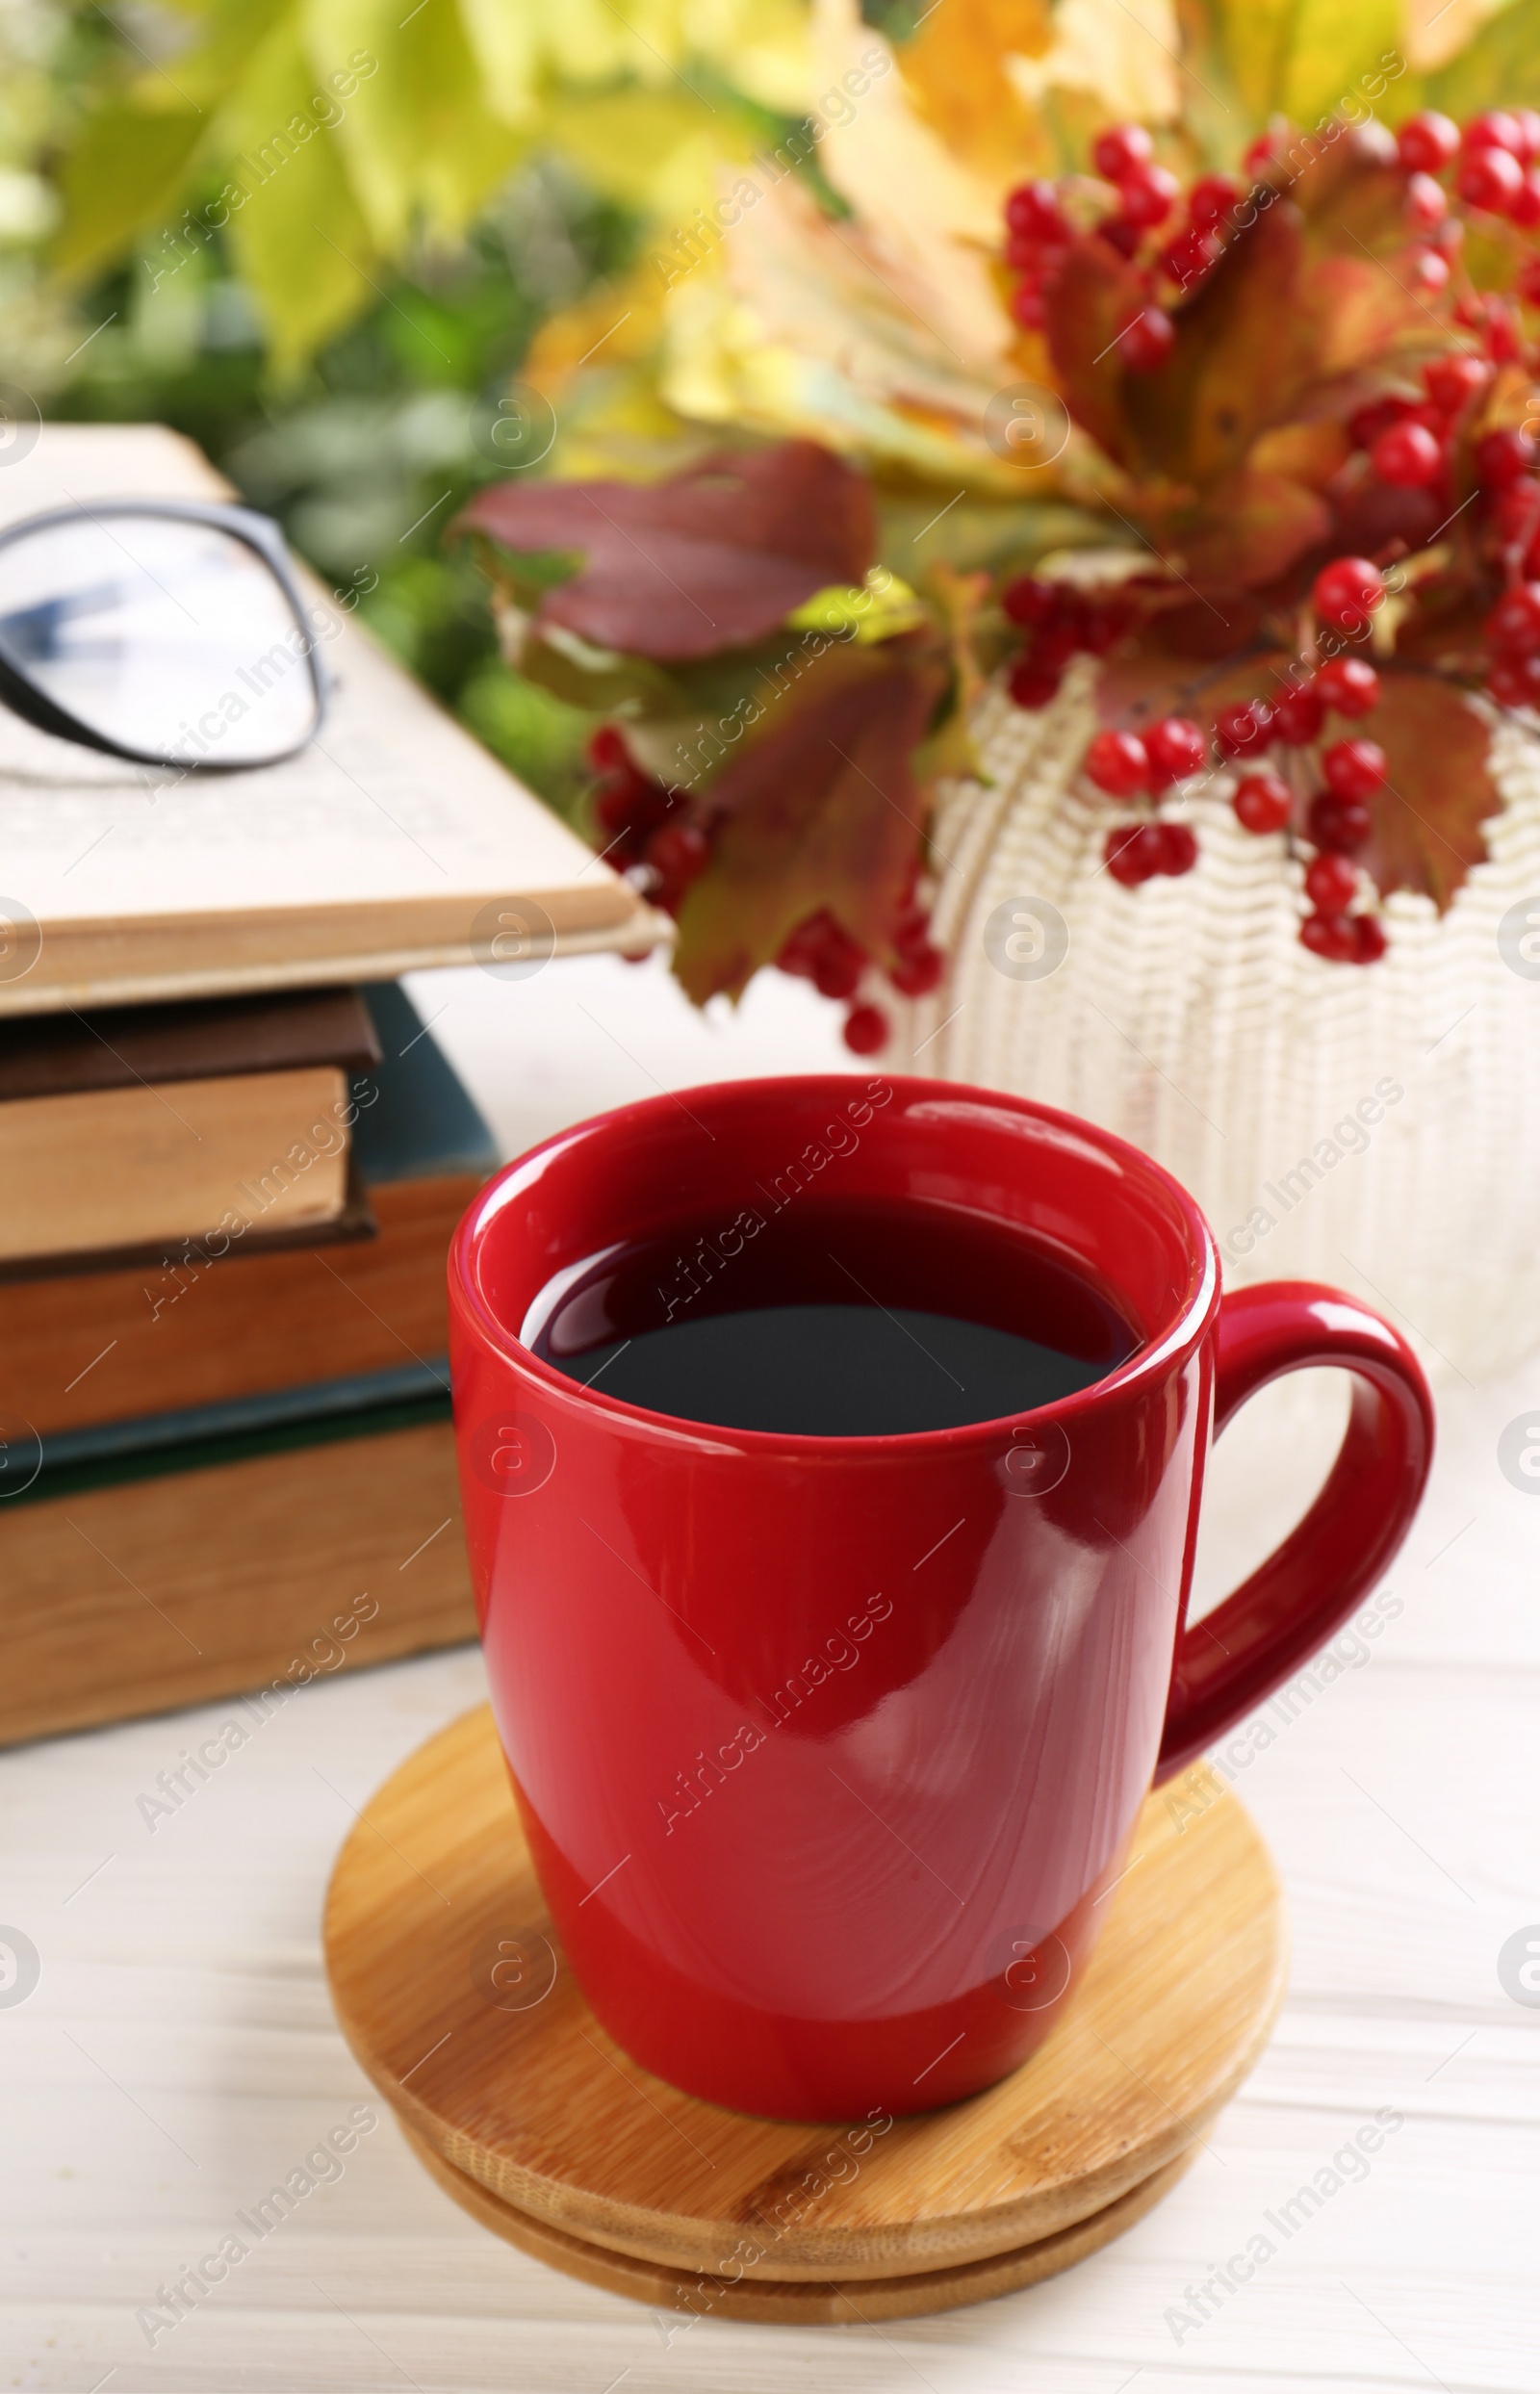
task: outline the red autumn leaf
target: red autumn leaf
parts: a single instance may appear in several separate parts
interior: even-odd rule
[[[1118,339],[1146,302],[1145,283],[1134,267],[1098,236],[1078,235],[1065,253],[1061,271],[1046,299],[1046,340],[1060,390],[1077,425],[1088,430],[1116,463],[1129,464],[1131,445],[1124,408],[1124,365]]]
[[[685,661],[763,639],[819,588],[862,582],[875,552],[875,518],[867,479],[817,443],[798,439],[744,454],[715,453],[680,475],[648,486],[611,481],[497,484],[477,494],[452,528],[479,532],[513,552],[574,551],[584,559],[579,572],[544,594],[535,616],[537,628],[560,627],[598,646],[664,661]]]
[[[1373,801],[1373,831],[1363,860],[1383,894],[1403,888],[1430,895],[1440,913],[1446,911],[1471,867],[1487,855],[1481,825],[1502,803],[1489,769],[1490,728],[1459,687],[1434,676],[1382,670],[1383,694],[1379,705],[1359,728],[1379,742],[1389,760],[1389,780]]]
[[[1173,316],[1175,342],[1169,360],[1157,373],[1127,375],[1122,399],[1140,445],[1160,471],[1202,488],[1238,470],[1253,440],[1290,416],[1298,335],[1293,301],[1302,255],[1302,228],[1296,210],[1281,201],[1236,236],[1212,272]]]
[[[806,669],[799,683],[768,699],[763,717],[711,786],[716,829],[709,864],[680,907],[675,969],[688,994],[700,1004],[720,991],[737,996],[757,969],[775,959],[792,930],[825,906],[868,953],[884,954],[927,813],[914,775],[914,756],[946,682],[946,667],[923,632],[863,649],[837,645]]]
[[[1224,707],[1251,698],[1275,698],[1286,682],[1291,661],[1287,651],[1270,647],[1241,655],[1233,630],[1219,629],[1215,635],[1216,663],[1196,655],[1186,639],[1170,641],[1171,622],[1162,618],[1149,627],[1136,647],[1110,657],[1098,678],[1094,693],[1099,720],[1115,728],[1140,730],[1165,714],[1175,713],[1209,724]],[[1186,615],[1213,622],[1211,610],[1196,605],[1187,610],[1177,628],[1186,633]]]
[[[1331,530],[1331,509],[1319,494],[1285,476],[1243,469],[1211,488],[1199,505],[1175,510],[1164,517],[1147,508],[1142,510],[1142,525],[1154,545],[1194,591],[1227,594],[1267,587]]]

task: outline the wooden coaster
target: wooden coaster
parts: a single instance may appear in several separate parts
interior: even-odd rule
[[[749,2119],[684,2095],[639,2068],[606,2034],[584,2004],[539,1893],[489,1711],[483,1707],[429,1740],[376,1792],[341,1853],[328,1896],[324,1937],[334,2003],[351,2047],[442,2185],[495,2232],[575,2275],[652,2304],[740,2317],[820,2320],[900,2316],[981,2299],[1051,2274],[1116,2236],[1161,2197],[1260,2054],[1283,1992],[1286,1962],[1282,1900],[1269,1858],[1243,1806],[1205,1772],[1150,1795],[1077,1998],[1047,2044],[1001,2085],[938,2112],[850,2128]]]
[[[737,2279],[707,2272],[686,2273],[577,2239],[499,2198],[407,2130],[408,2142],[435,2180],[479,2223],[530,2255],[608,2292],[696,2316],[792,2325],[848,2325],[911,2317],[964,2305],[1034,2284],[1087,2257],[1138,2222],[1183,2175],[1200,2149],[1195,2143],[1106,2207],[1054,2235],[988,2258],[906,2276],[825,2282],[778,2279],[748,2272]]]

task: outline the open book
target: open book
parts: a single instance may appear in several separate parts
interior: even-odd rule
[[[331,696],[318,740],[292,760],[252,771],[182,776],[116,759],[48,735],[0,710],[0,1014],[388,976],[417,967],[611,947],[645,950],[669,927],[381,651],[334,595],[299,569]],[[163,427],[44,425],[33,449],[0,471],[0,525],[69,503],[114,498],[227,499],[235,495],[190,442]]]

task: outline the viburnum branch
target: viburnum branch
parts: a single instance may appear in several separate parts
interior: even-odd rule
[[[509,483],[480,493],[466,513],[524,673],[598,715],[591,805],[597,842],[680,926],[675,968],[694,997],[732,993],[771,961],[847,1006],[846,1040],[867,1054],[887,1037],[875,976],[911,997],[936,989],[946,966],[931,937],[927,827],[937,782],[978,773],[968,735],[984,682],[996,671],[1021,708],[1050,706],[1073,658],[1091,656],[1101,721],[1083,772],[1110,801],[1106,869],[1128,889],[1198,862],[1188,802],[1219,764],[1235,771],[1235,815],[1304,881],[1300,940],[1322,962],[1373,964],[1386,949],[1381,900],[1404,889],[1446,909],[1485,847],[1483,826],[1501,804],[1488,764],[1494,710],[1540,724],[1540,115],[1493,109],[1459,127],[1425,110],[1392,135],[1373,120],[1262,136],[1234,175],[1189,172],[1195,143],[1183,127],[1104,126],[1073,172],[1011,190],[992,271],[1016,342],[1009,372],[1063,402],[1070,426],[1053,488],[1080,551],[1026,572],[997,560],[1035,557],[1028,503],[992,498],[1002,534],[910,588],[882,558],[884,509],[906,499],[811,440],[740,445],[654,484]],[[1100,572],[1092,551],[1147,547]]]

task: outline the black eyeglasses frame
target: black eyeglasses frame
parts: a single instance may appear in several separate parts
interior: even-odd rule
[[[55,525],[117,517],[146,517],[185,521],[224,530],[255,553],[279,583],[305,642],[300,653],[310,674],[316,714],[310,731],[288,749],[261,760],[225,760],[141,751],[117,742],[80,720],[37,687],[0,652],[0,705],[33,727],[101,753],[144,765],[192,772],[226,773],[260,770],[299,754],[319,733],[325,718],[327,684],[318,663],[316,637],[307,620],[304,602],[281,530],[271,519],[238,503],[124,499],[73,504],[44,511],[0,528],[0,553],[14,541]]]

